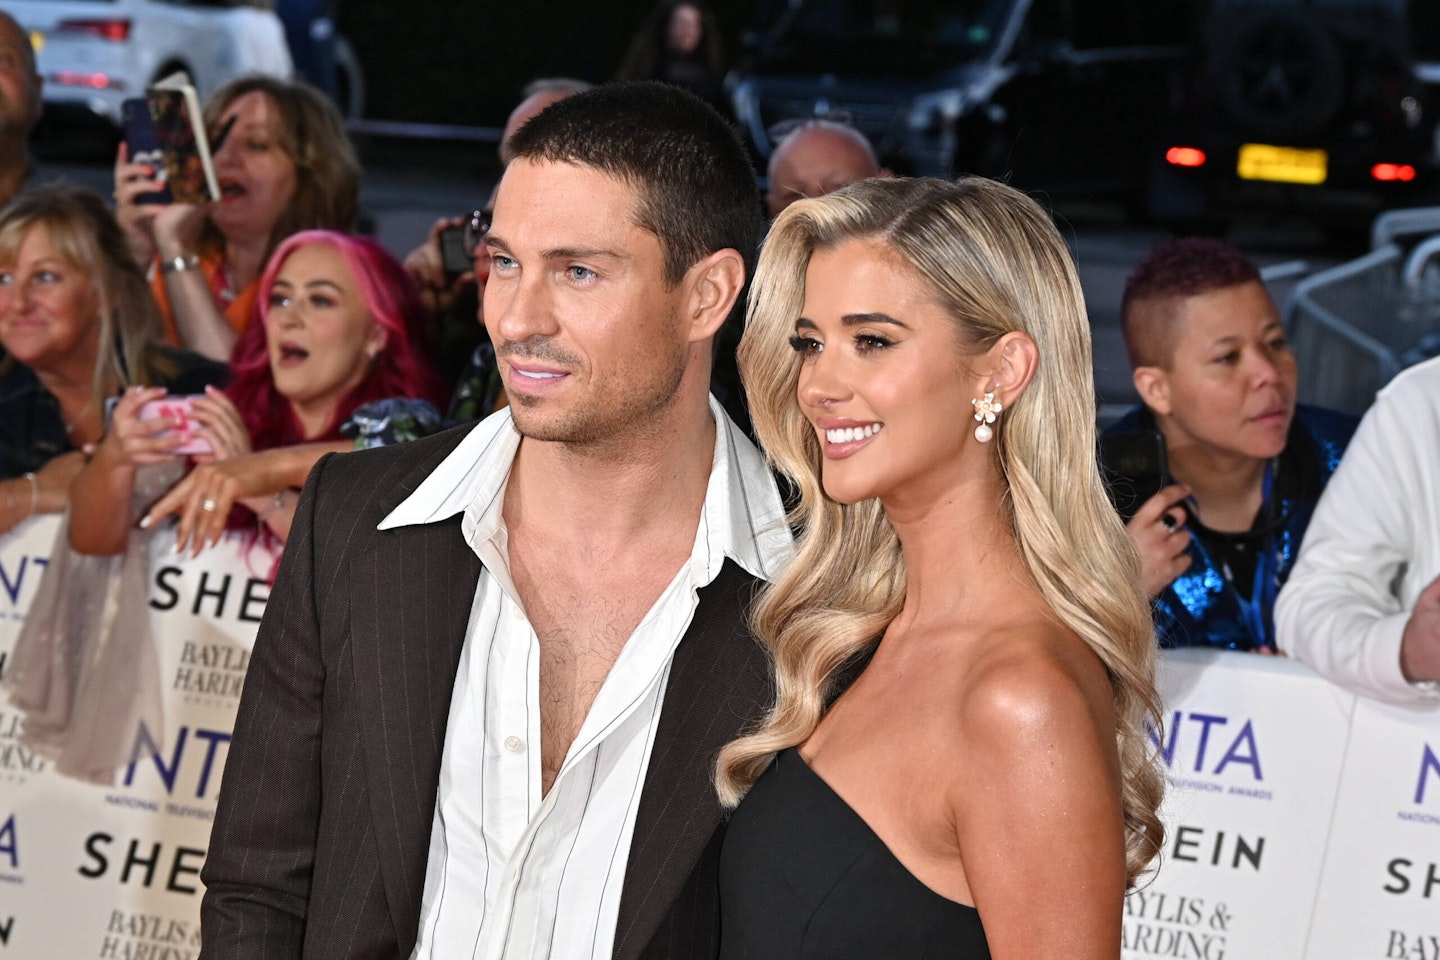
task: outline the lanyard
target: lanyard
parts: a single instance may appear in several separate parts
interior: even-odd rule
[[[1254,647],[1273,648],[1274,643],[1266,624],[1266,614],[1273,610],[1278,590],[1277,584],[1279,560],[1275,532],[1272,524],[1256,559],[1254,579],[1248,600],[1241,596],[1239,591],[1233,588],[1233,577],[1228,562],[1221,560],[1225,579],[1236,602]],[[1266,510],[1270,503],[1274,484],[1274,466],[1272,461],[1266,464],[1263,481],[1261,510]]]

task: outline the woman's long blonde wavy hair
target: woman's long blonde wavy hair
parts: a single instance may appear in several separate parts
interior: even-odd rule
[[[877,499],[844,506],[824,496],[818,467],[823,452],[795,397],[801,359],[788,344],[803,308],[807,265],[813,253],[855,239],[879,243],[924,279],[953,318],[966,351],[982,352],[1007,333],[1020,330],[1035,340],[1040,360],[1034,379],[995,424],[996,451],[1009,487],[1009,516],[1024,563],[1051,608],[1101,659],[1110,677],[1121,766],[1128,880],[1132,883],[1159,850],[1164,833],[1156,811],[1164,789],[1146,723],[1160,729],[1159,707],[1153,681],[1154,633],[1136,555],[1102,487],[1096,456],[1095,407],[1088,318],[1073,262],[1051,219],[1032,199],[1001,183],[973,177],[955,182],[922,179],[868,180],[820,198],[795,203],[777,218],[761,252],[738,356],[755,428],[771,461],[800,491],[794,520],[801,530],[796,559],[759,602],[751,620],[774,660],[778,700],[760,729],[729,744],[718,757],[717,784],[723,802],[735,805],[779,751],[809,738],[834,693],[840,669],[874,647],[905,601],[906,574],[899,541]],[[967,410],[954,412],[958,430],[971,421]]]

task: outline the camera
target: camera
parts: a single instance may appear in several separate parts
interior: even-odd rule
[[[466,253],[465,234],[466,226],[460,225],[446,228],[439,233],[439,240],[443,267],[447,275],[455,276],[474,269],[473,259]]]

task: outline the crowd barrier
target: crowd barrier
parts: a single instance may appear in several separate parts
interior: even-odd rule
[[[1125,960],[1440,960],[1440,712],[1395,709],[1356,698],[1287,659],[1184,650],[1161,658],[1164,729],[1158,740],[1171,783],[1162,813],[1168,831],[1158,870],[1127,900],[1123,931]],[[201,866],[248,656],[267,596],[268,557],[247,556],[241,538],[232,538],[194,559],[170,553],[168,536],[153,542],[150,605],[165,691],[165,729],[135,731],[154,754],[118,771],[113,786],[99,786],[62,778],[19,742],[23,719],[0,700],[0,959],[192,960],[197,954]],[[43,516],[0,538],[0,676],[38,585],[58,521]]]

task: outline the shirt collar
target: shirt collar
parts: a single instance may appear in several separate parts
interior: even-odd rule
[[[793,553],[793,544],[776,484],[758,450],[711,396],[709,406],[717,427],[709,480],[689,566],[693,586],[698,589],[715,579],[728,556],[754,577],[772,581]],[[462,530],[468,542],[492,538],[501,527],[504,492],[521,438],[507,408],[490,416],[468,434],[425,480],[378,525],[381,530],[440,521],[463,512]]]

